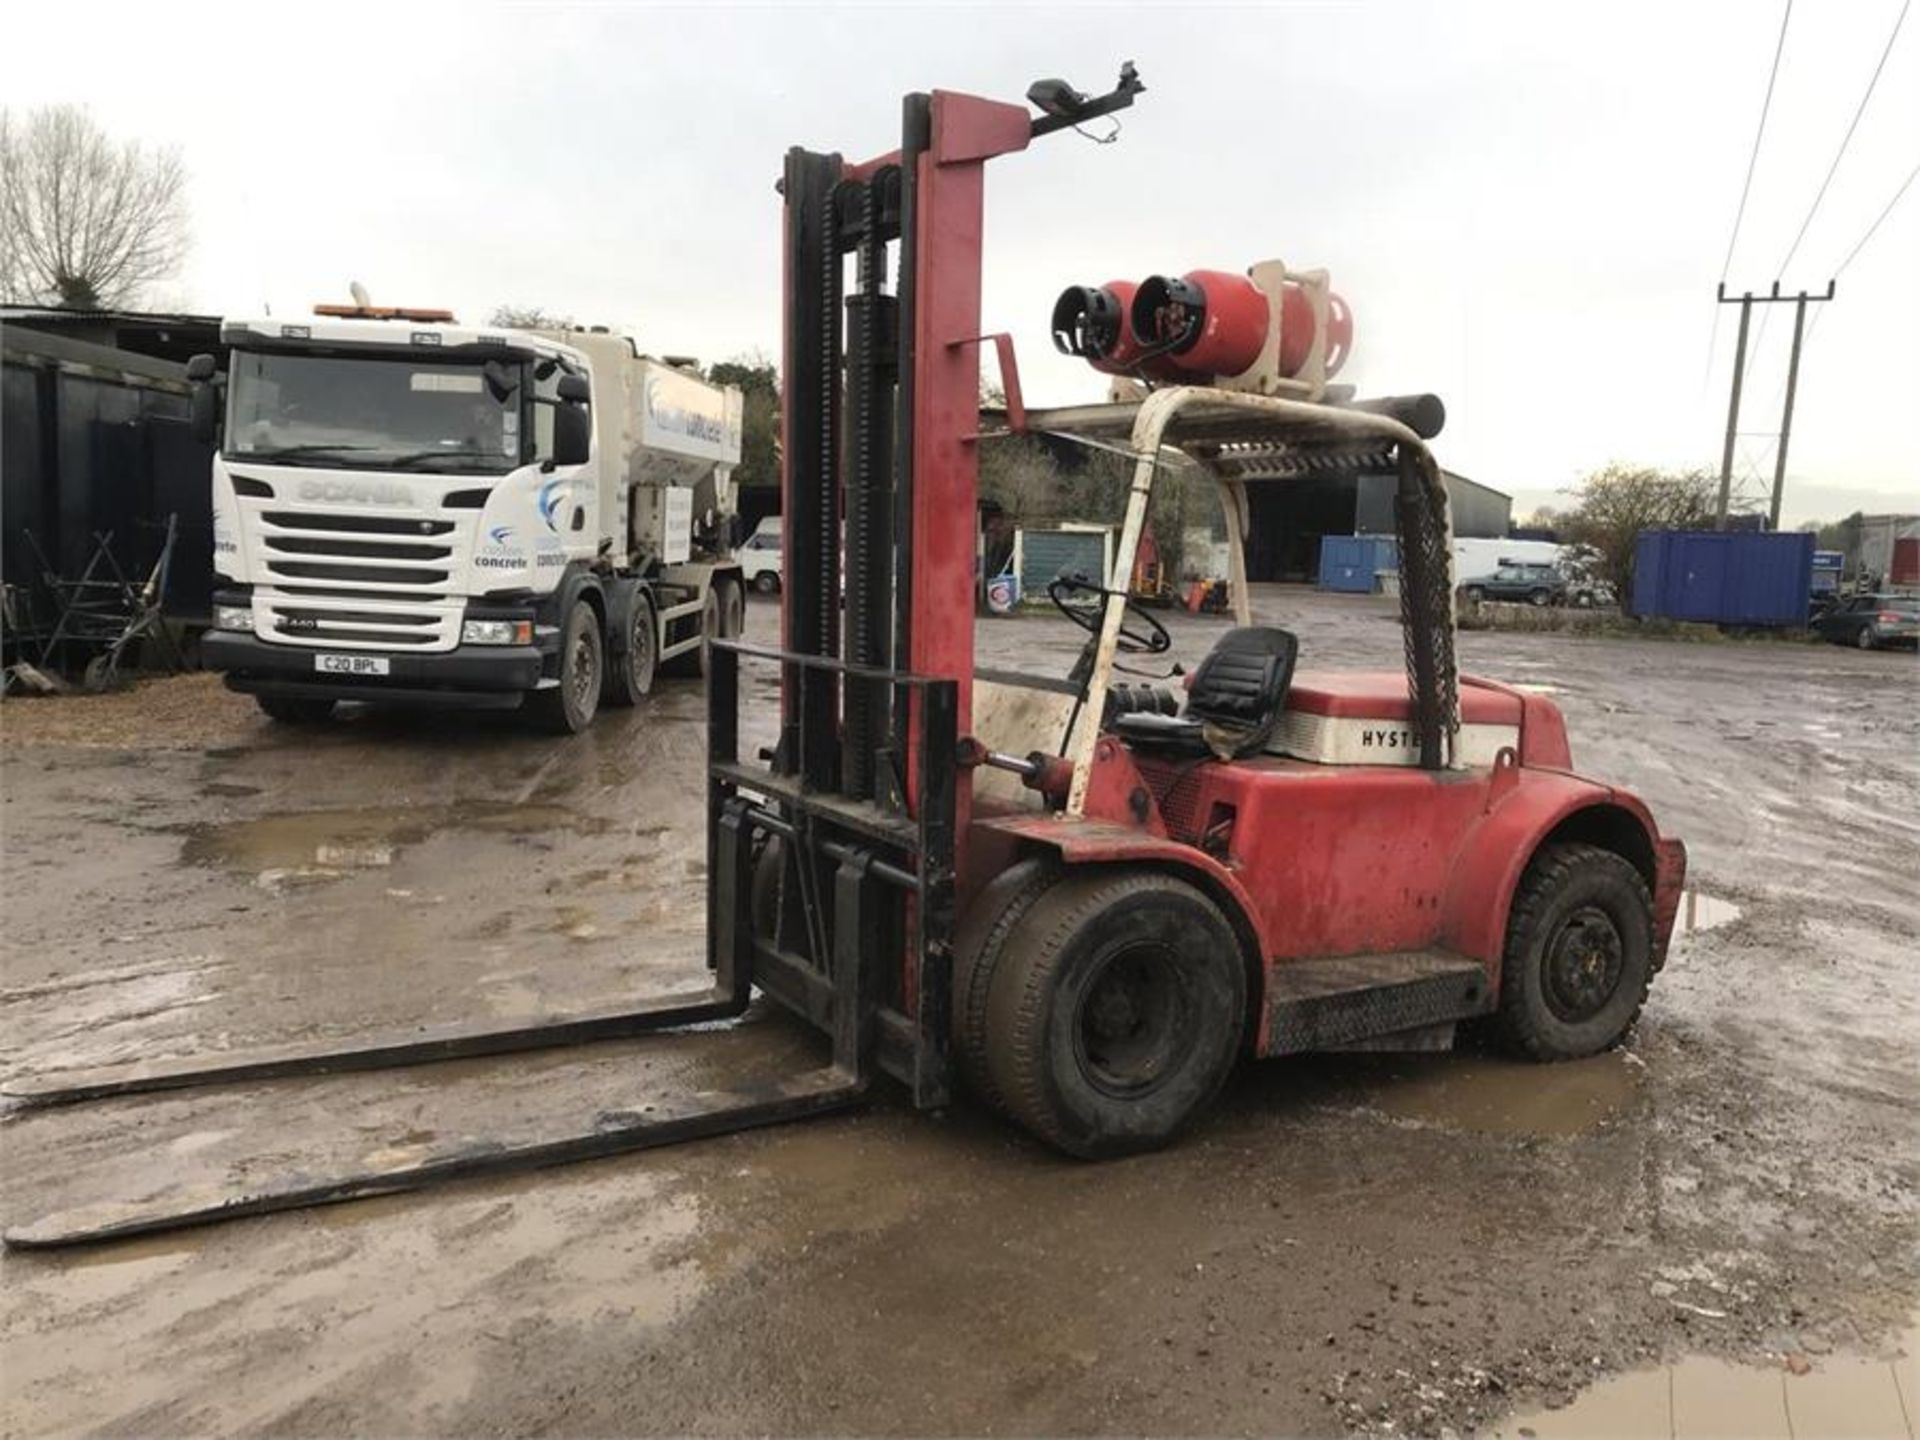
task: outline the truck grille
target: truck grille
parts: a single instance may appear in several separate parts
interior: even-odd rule
[[[240,506],[260,581],[256,586],[256,631],[262,639],[287,645],[422,651],[450,649],[457,643],[464,601],[455,593],[460,559],[470,549],[477,515],[344,513],[288,509],[242,502]]]

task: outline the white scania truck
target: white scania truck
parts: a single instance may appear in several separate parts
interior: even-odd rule
[[[527,709],[543,727],[569,734],[589,725],[600,703],[633,704],[649,691],[657,665],[702,671],[707,637],[740,633],[744,583],[732,550],[743,395],[675,365],[639,357],[627,338],[596,331],[538,332],[456,325],[448,312],[319,306],[310,319],[226,321],[221,331],[231,357],[223,379],[211,355],[193,360],[195,429],[218,444],[212,467],[214,626],[203,639],[203,661],[278,721],[318,722],[340,701]]]

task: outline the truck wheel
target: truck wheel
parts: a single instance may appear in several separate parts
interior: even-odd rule
[[[1617,854],[1587,844],[1554,844],[1546,847],[1532,860],[1517,892],[1508,928],[1494,1030],[1507,1048],[1538,1060],[1566,1060],[1595,1054],[1616,1044],[1635,1021],[1646,999],[1652,975],[1653,915],[1647,885],[1633,865]]]
[[[986,1001],[985,1047],[992,1083],[1007,1113],[1048,1142],[1076,1156],[1101,1159],[1163,1146],[1215,1095],[1231,1069],[1239,1049],[1246,1006],[1246,976],[1238,939],[1217,907],[1189,883],[1152,871],[1098,869],[1053,883],[1009,927]]]
[[[1008,939],[1034,902],[1059,881],[1058,867],[1049,860],[1035,857],[1019,861],[1000,873],[978,893],[961,918],[954,939],[951,998],[952,1020],[952,1047],[967,1083],[983,1101],[1004,1112],[1006,1107],[994,1085],[989,1060],[987,1008],[993,979],[1005,954]]]
[[[650,598],[644,593],[636,593],[631,608],[625,653],[607,655],[606,677],[602,698],[605,703],[629,707],[637,704],[650,693],[657,667],[658,637],[656,614]]]
[[[755,575],[751,583],[756,592],[765,595],[771,595],[778,592],[780,585],[778,573],[771,571],[762,571]]]
[[[729,581],[724,583],[724,592],[720,599],[721,611],[720,633],[724,638],[736,639],[744,632],[745,618],[745,608],[744,591],[740,583]]]
[[[601,692],[604,654],[600,622],[591,604],[584,599],[576,599],[570,609],[561,636],[558,685],[534,692],[527,701],[530,716],[540,728],[556,734],[576,734],[587,728],[596,713]]]
[[[663,668],[670,673],[682,676],[705,677],[709,672],[707,640],[721,634],[721,604],[718,585],[709,587],[701,614],[701,644],[693,650],[677,655],[663,663]]]
[[[328,699],[257,695],[255,699],[259,709],[270,719],[277,723],[292,725],[311,725],[325,722],[332,716],[336,702]]]

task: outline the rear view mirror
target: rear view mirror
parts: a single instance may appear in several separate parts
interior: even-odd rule
[[[586,376],[575,373],[562,376],[558,383],[557,392],[559,399],[568,402],[587,403],[591,398],[590,380]]]
[[[565,404],[556,408],[553,415],[553,452],[552,463],[556,466],[575,466],[587,463],[590,457],[591,415],[587,409],[579,405]]]
[[[222,389],[215,380],[209,378],[194,382],[190,394],[190,427],[193,437],[202,444],[212,445],[217,442]]]
[[[488,360],[482,367],[483,379],[489,393],[496,402],[503,403],[519,388],[519,375],[515,369],[497,360]]]

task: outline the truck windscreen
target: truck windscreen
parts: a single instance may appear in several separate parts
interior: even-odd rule
[[[224,450],[231,457],[333,468],[416,469],[438,473],[503,473],[517,466],[521,458],[520,389],[512,387],[502,397],[482,366],[439,363],[414,357],[334,356],[235,351],[229,371],[230,399]]]

